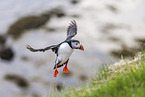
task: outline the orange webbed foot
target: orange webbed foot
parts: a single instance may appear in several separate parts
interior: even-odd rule
[[[56,77],[58,73],[57,68],[57,64],[54,72],[54,77]]]
[[[65,73],[69,73],[69,71],[67,67],[65,66],[63,69],[63,70]]]
[[[54,77],[56,77],[58,73],[57,69],[55,69],[54,73]]]

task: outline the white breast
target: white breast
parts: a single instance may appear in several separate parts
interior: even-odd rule
[[[66,62],[71,55],[73,51],[73,50],[69,45],[68,43],[62,43],[59,48],[58,51],[58,59],[62,61],[61,62],[59,65],[60,65]]]

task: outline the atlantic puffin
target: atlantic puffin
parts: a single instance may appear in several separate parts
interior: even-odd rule
[[[67,64],[69,60],[69,58],[74,50],[75,49],[79,49],[84,51],[84,47],[83,47],[81,43],[80,45],[80,41],[72,39],[77,33],[77,25],[75,20],[73,20],[68,27],[67,32],[67,36],[66,40],[56,45],[49,46],[45,48],[41,49],[35,49],[28,45],[27,44],[27,49],[28,49],[33,52],[39,52],[37,51],[44,52],[47,50],[51,50],[50,49],[56,54],[56,57],[54,69],[55,69],[54,73],[54,77],[56,77],[58,73],[57,67],[58,68],[59,68],[63,66],[64,65],[65,65],[63,69],[63,70],[65,73],[69,73],[69,71],[67,67]]]

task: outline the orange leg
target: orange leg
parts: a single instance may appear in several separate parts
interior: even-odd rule
[[[54,72],[54,77],[56,77],[58,73],[57,68],[57,64]]]
[[[63,70],[65,73],[69,73],[69,71],[67,67],[67,62],[65,66],[63,69]]]

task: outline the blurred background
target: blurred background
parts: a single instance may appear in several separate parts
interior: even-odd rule
[[[51,94],[55,93],[56,91],[60,92],[64,89],[68,89],[70,87],[77,87],[90,82],[91,77],[94,77],[97,71],[105,64],[110,65],[123,58],[129,58],[133,56],[138,52],[144,49],[145,35],[145,0],[60,0],[4,0],[0,0],[0,97],[46,97]],[[28,44],[35,48],[43,48],[51,45],[60,43],[66,39],[66,34],[67,28],[72,20],[76,20],[78,28],[78,34],[73,38],[80,40],[84,47],[86,51],[75,50],[70,59],[68,66],[70,73],[66,74],[63,72],[63,68],[58,69],[59,73],[57,77],[53,77],[53,68],[55,60],[55,54],[51,50],[43,53],[42,52],[34,53],[26,49],[26,45]]]

